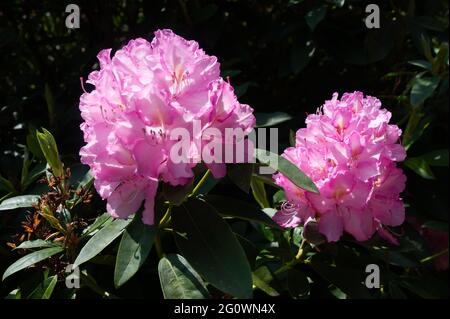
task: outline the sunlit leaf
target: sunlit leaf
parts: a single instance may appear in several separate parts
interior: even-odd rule
[[[41,196],[35,195],[20,195],[22,196],[18,196],[6,199],[0,203],[0,211],[5,210],[9,210],[13,209],[31,207],[35,204],[37,204],[40,197]]]
[[[182,256],[175,254],[170,254],[160,259],[158,266],[158,271],[162,290],[165,299],[204,299],[209,297],[209,294],[203,281],[196,271],[191,266]]]
[[[95,235],[90,238],[88,242],[84,245],[76,259],[73,265],[79,266],[85,262],[89,260],[101,252],[119,236],[120,236],[132,219],[123,220],[121,219],[117,219],[98,231]]]
[[[61,247],[51,247],[36,251],[26,255],[15,262],[7,268],[3,275],[2,281],[3,280],[15,273],[37,263],[50,257],[60,252],[65,248]]]

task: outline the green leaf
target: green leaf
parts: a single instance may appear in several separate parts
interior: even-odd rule
[[[311,40],[303,39],[301,41],[299,40],[294,43],[290,51],[290,67],[291,71],[295,74],[299,73],[306,67],[313,56],[316,50],[314,43]]]
[[[423,103],[430,97],[431,97],[434,92],[438,86],[440,81],[439,77],[435,76],[417,76],[413,81],[413,85],[411,90],[410,97],[411,104],[414,108]]]
[[[204,196],[205,201],[207,202],[217,209],[218,212],[223,216],[227,216],[262,223],[272,227],[279,228],[278,224],[277,224],[259,208],[249,203],[230,197],[211,194]]]
[[[389,285],[389,294],[392,299],[407,299],[406,295],[404,293],[397,283],[393,281],[390,281],[388,287]]]
[[[310,265],[319,275],[332,284],[336,286],[346,294],[354,298],[358,298],[367,299],[372,298],[370,293],[368,289],[363,284],[366,274],[363,269],[358,270],[340,267],[339,268],[325,263],[315,258],[316,254],[311,260]]]
[[[271,113],[256,113],[254,114],[256,118],[256,127],[268,127],[275,126],[284,122],[291,120],[293,117],[290,115],[284,112],[275,112]]]
[[[288,270],[287,275],[287,281],[288,289],[293,298],[306,295],[309,291],[310,289],[310,285],[307,277],[304,273],[299,270],[292,268]]]
[[[268,295],[272,297],[275,297],[280,295],[278,291],[271,285],[274,280],[274,279],[270,271],[266,266],[262,266],[255,270],[252,274],[253,284]]]
[[[173,186],[168,183],[163,183],[162,192],[164,196],[164,198],[168,200],[171,203],[175,205],[180,205],[187,197],[192,191],[194,187],[193,179],[191,182],[185,185],[181,185]]]
[[[23,242],[18,246],[14,249],[32,249],[36,248],[53,247],[61,247],[61,245],[57,243],[50,241],[39,239],[35,239],[37,240],[25,241]]]
[[[435,179],[435,178],[428,164],[423,158],[416,157],[414,158],[409,158],[404,161],[404,165],[411,169],[415,172],[422,177],[426,179]]]
[[[253,172],[253,167],[254,167],[253,163],[238,163],[240,164],[231,165],[227,169],[227,175],[233,183],[246,193],[249,193],[250,188],[250,184]]]
[[[216,179],[213,175],[214,174],[209,174],[206,180],[201,186],[198,190],[196,194],[206,194],[208,193],[219,183],[220,179]]]
[[[176,235],[176,241],[177,245],[184,256],[194,268],[210,283],[224,292],[239,298],[250,298],[252,295],[252,281],[250,267],[244,251],[227,223],[221,218],[213,207],[201,199],[192,199],[182,205],[174,208],[172,216],[172,222]]]
[[[21,292],[20,288],[18,288],[13,290],[4,298],[7,299],[21,299]]]
[[[344,6],[345,2],[345,0],[327,0],[327,2],[331,3],[339,7],[340,8]]]
[[[113,294],[100,287],[94,278],[87,271],[87,269],[83,269],[80,273],[81,283],[82,286],[86,286],[103,298],[113,299],[117,299],[117,297]]]
[[[426,228],[443,231],[444,232],[448,232],[449,230],[449,226],[447,222],[443,222],[431,220],[426,222],[422,225],[422,228]]]
[[[116,288],[120,287],[134,275],[144,263],[153,245],[155,237],[155,227],[143,224],[141,218],[141,214],[136,214],[132,222],[126,229],[122,236],[117,255],[114,274],[114,281]]]
[[[60,252],[65,248],[61,247],[50,247],[52,248],[47,248],[37,251],[31,253],[26,255],[15,262],[7,268],[3,275],[2,281],[3,280],[15,273],[50,257]]]
[[[32,204],[37,204],[40,197],[41,196],[35,195],[20,195],[22,196],[18,196],[6,199],[0,203],[0,211],[4,210],[8,210],[20,208],[32,207],[34,205]]]
[[[255,149],[255,155],[260,162],[269,166],[273,169],[278,171],[281,173],[293,183],[299,187],[308,191],[315,193],[319,193],[318,189],[308,176],[307,176],[298,168],[292,163],[288,160],[283,157],[271,152],[264,150],[259,149]]]
[[[83,177],[79,183],[78,184],[77,189],[89,189],[92,185],[94,181],[94,178],[90,169]]]
[[[25,188],[26,188],[39,178],[39,177],[45,173],[46,169],[46,165],[43,163],[39,163],[29,172],[24,184]]]
[[[235,234],[235,235],[244,251],[246,255],[251,268],[252,270],[255,266],[256,258],[257,258],[259,251],[259,249],[250,241],[244,237],[236,233]]]
[[[2,190],[6,192],[15,192],[15,189],[13,184],[12,183],[12,182],[0,175],[0,190]]]
[[[262,208],[266,208],[271,206],[270,205],[267,199],[266,191],[265,190],[264,183],[261,181],[257,179],[252,177],[250,185],[252,190],[252,193],[255,199]]]
[[[431,116],[422,119],[423,115],[421,112],[413,112],[410,117],[407,126],[403,135],[403,145],[407,151],[415,142],[417,142],[424,133],[430,126],[432,120]]]
[[[42,281],[38,286],[28,297],[28,299],[50,299],[57,282],[57,275],[56,275],[49,277]]]
[[[303,239],[302,234],[302,227],[295,227],[292,232],[292,243],[298,247],[300,247],[301,243]]]
[[[412,65],[417,66],[426,70],[431,71],[432,69],[432,65],[429,61],[423,60],[412,60],[407,62]]]
[[[158,266],[158,271],[162,290],[165,299],[204,299],[209,297],[209,294],[203,281],[199,275],[183,257],[177,254],[170,254],[160,259]]]
[[[94,222],[86,228],[84,230],[81,237],[83,238],[84,237],[92,234],[97,231],[102,227],[106,226],[108,224],[113,220],[112,216],[108,213],[104,213],[96,218]]]
[[[429,165],[433,166],[448,167],[449,165],[449,150],[447,149],[440,149],[442,150],[437,150],[433,151],[421,156],[421,158],[425,160]]]
[[[22,186],[22,188],[25,188],[26,180],[28,176],[31,163],[29,152],[25,146],[24,151],[24,156],[22,164],[21,177],[20,183]]]
[[[48,163],[51,168],[54,175],[58,177],[63,176],[63,167],[61,162],[59,158],[59,154],[55,140],[51,133],[44,128],[42,128],[43,133],[36,131],[36,136],[42,151]]]
[[[284,190],[279,190],[273,195],[272,200],[274,205],[280,203],[284,202],[286,199],[285,193]]]
[[[43,154],[36,136],[36,131],[33,127],[33,129],[31,129],[26,138],[27,146],[27,147],[33,155],[40,159],[44,159],[44,154]]]
[[[316,27],[325,17],[327,9],[326,6],[320,6],[308,12],[304,17],[307,24],[311,30],[312,31],[314,31]]]
[[[381,259],[385,259],[389,264],[395,265],[400,267],[409,268],[413,268],[418,267],[419,264],[416,262],[407,257],[403,254],[399,252],[395,251],[379,251],[374,255],[378,255]]]
[[[449,294],[449,288],[447,282],[430,276],[426,276],[425,278],[421,277],[405,277],[400,281],[400,285],[408,290],[421,297],[427,299],[447,299]]]
[[[76,259],[73,266],[79,266],[85,262],[89,260],[98,254],[110,244],[119,236],[121,235],[124,230],[131,221],[131,219],[124,220],[118,219],[113,221],[109,224],[100,230],[84,245]]]

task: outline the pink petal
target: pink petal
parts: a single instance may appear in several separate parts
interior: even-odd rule
[[[342,235],[343,231],[343,221],[341,217],[337,215],[336,211],[330,211],[320,216],[319,223],[319,231],[327,237],[328,242],[335,242],[339,240]]]

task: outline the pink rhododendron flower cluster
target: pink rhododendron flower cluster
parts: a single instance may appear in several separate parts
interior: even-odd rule
[[[307,127],[298,130],[296,134],[296,145],[285,150],[283,156],[298,166],[318,187],[320,194],[309,193],[297,187],[281,174],[274,175],[274,181],[284,189],[289,205],[288,209],[280,209],[273,218],[283,227],[294,227],[305,222],[312,217],[318,220],[318,228],[320,233],[324,234],[329,242],[338,241],[344,231],[352,235],[358,241],[368,240],[376,231],[383,237],[392,242],[397,241],[383,226],[397,226],[403,223],[405,216],[404,208],[400,195],[405,186],[406,177],[395,163],[405,159],[405,149],[398,142],[401,132],[397,126],[388,124],[392,114],[381,107],[381,103],[376,97],[364,96],[362,92],[344,93],[339,101],[337,93],[318,110],[317,114],[310,114],[306,120]]]
[[[238,102],[232,87],[220,77],[219,64],[215,56],[207,56],[195,41],[188,41],[168,30],[159,30],[151,43],[143,39],[132,40],[111,58],[111,49],[104,50],[99,53],[100,69],[91,73],[87,82],[95,86],[94,90],[81,96],[79,105],[84,122],[81,126],[86,144],[80,151],[82,162],[90,166],[95,180],[95,187],[102,198],[107,199],[107,210],[113,217],[124,218],[136,212],[144,201],[143,223],[154,224],[154,202],[159,180],[175,185],[183,185],[191,181],[193,174],[192,168],[199,162],[194,160],[203,151],[197,147],[196,139],[201,139],[201,133],[205,128],[214,127],[221,130],[225,127],[232,128],[240,128],[247,133],[253,128],[255,121],[252,108]],[[191,146],[187,155],[192,161],[176,163],[169,157],[171,148],[176,142],[167,137],[174,128],[186,128],[191,133],[194,120],[201,121],[200,136],[191,136]],[[225,163],[210,163],[209,167],[215,177],[222,177],[225,173]]]

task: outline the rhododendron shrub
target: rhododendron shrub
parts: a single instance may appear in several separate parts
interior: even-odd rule
[[[225,128],[240,128],[247,135],[255,124],[252,107],[239,103],[230,84],[221,78],[219,64],[216,57],[207,55],[195,41],[188,41],[168,30],[159,30],[151,43],[143,39],[132,40],[111,57],[111,49],[103,50],[99,53],[100,70],[91,72],[87,82],[95,86],[94,90],[81,96],[80,101],[81,114],[84,120],[81,126],[86,144],[80,151],[81,161],[91,167],[95,182],[95,187],[102,198],[107,200],[107,210],[113,217],[124,218],[137,211],[144,200],[143,222],[147,224],[154,224],[154,201],[160,179],[174,186],[188,184],[194,176],[192,169],[197,163],[205,143],[197,143],[203,139],[202,133],[208,128],[215,128],[221,131]],[[175,163],[170,154],[177,140],[170,138],[173,130],[183,127],[192,133],[194,121],[199,122],[201,126],[197,136],[190,136],[189,150],[184,161]],[[225,176],[225,164],[219,161],[206,164],[216,178]]]
[[[0,299],[122,299],[126,298],[213,299],[231,313],[256,312],[290,316],[291,309],[277,306],[277,299],[389,299],[448,298],[448,107],[448,3],[443,1],[386,1],[380,7],[381,29],[368,29],[365,21],[377,15],[367,13],[365,1],[237,1],[117,1],[81,7],[79,28],[68,30],[64,26],[79,17],[48,0],[23,5],[21,1],[8,1],[0,9],[3,53],[0,119]],[[193,308],[182,302],[169,313],[208,315],[214,307]],[[273,299],[267,303],[254,303],[250,310],[228,299]]]
[[[294,227],[304,223],[310,218],[315,218],[318,222],[318,231],[325,235],[329,242],[339,241],[344,231],[350,234],[358,241],[366,241],[376,232],[395,244],[396,240],[385,226],[400,226],[405,218],[405,210],[400,194],[404,190],[406,177],[396,163],[404,160],[406,155],[405,150],[399,142],[401,130],[395,125],[389,123],[392,114],[382,107],[380,100],[374,97],[364,96],[362,92],[345,93],[339,100],[337,92],[314,114],[309,115],[306,120],[306,128],[299,129],[296,134],[295,146],[285,149],[283,156],[292,162],[306,174],[318,187],[320,194],[315,194],[299,188],[292,183],[287,177],[280,173],[274,175],[275,183],[284,189],[289,205],[284,205],[273,218],[283,227]]]

